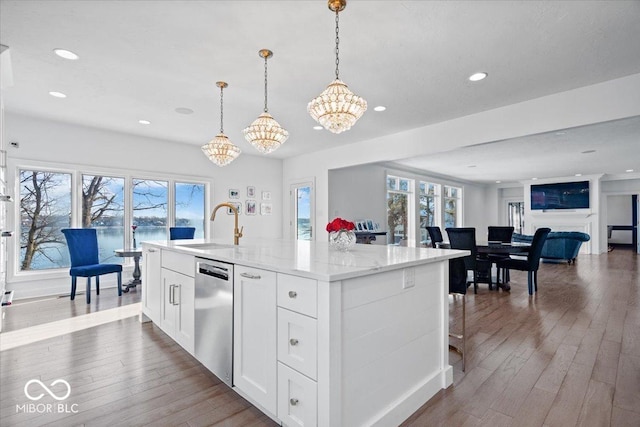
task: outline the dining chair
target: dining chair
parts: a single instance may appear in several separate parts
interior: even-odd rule
[[[460,334],[449,332],[449,337],[453,337],[461,341],[461,346],[456,346],[449,344],[450,349],[460,354],[462,359],[462,371],[465,372],[466,350],[466,304],[467,282],[467,273],[465,264],[463,258],[457,258],[449,260],[449,294],[451,294],[455,297],[460,296],[462,300],[462,333]]]
[[[425,227],[430,237],[432,247],[435,248],[437,247],[437,243],[443,242],[443,236],[440,227],[436,226],[428,226],[426,227]]]
[[[170,240],[193,239],[195,234],[195,227],[170,227],[169,232],[170,230]]]
[[[513,259],[511,258],[497,262],[498,272],[498,281],[500,276],[499,271],[501,269],[513,269],[528,272],[528,289],[529,295],[533,295],[533,291],[537,292],[537,273],[539,266],[542,250],[548,234],[551,230],[548,228],[538,228],[535,233],[532,240],[531,247],[527,255],[526,259]]]
[[[479,258],[476,243],[475,232],[475,228],[471,227],[461,227],[457,228],[445,228],[448,235],[451,249],[469,250],[471,255],[463,258],[467,270],[472,271],[473,275],[474,293],[477,293],[478,283],[480,282],[489,284],[489,289],[492,290],[491,272],[490,268],[492,264],[485,258]]]
[[[510,226],[488,226],[488,242],[511,243],[514,231],[514,227]],[[497,269],[497,262],[501,260],[505,260],[511,257],[508,255],[491,254],[487,256],[489,260],[492,264],[496,264]],[[507,282],[509,281],[509,270],[505,269],[503,273],[505,277],[504,281]]]
[[[70,228],[61,230],[65,237],[70,256],[71,263],[71,267],[69,272],[72,279],[70,299],[74,301],[76,292],[77,277],[86,277],[86,301],[89,305],[91,296],[91,277],[95,277],[96,287],[96,295],[100,294],[99,283],[99,277],[104,274],[117,273],[117,282],[118,296],[122,296],[122,265],[116,264],[100,263],[97,235],[96,230],[91,228]]]

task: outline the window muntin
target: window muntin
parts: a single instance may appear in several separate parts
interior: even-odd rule
[[[200,183],[196,183],[176,182],[174,187],[175,191],[175,226],[196,227],[194,238],[204,238],[205,214],[205,185]]]
[[[445,228],[452,227],[457,227],[461,226],[461,222],[460,218],[461,214],[461,201],[462,189],[457,187],[448,186],[444,185],[444,224]]]
[[[431,240],[426,228],[428,226],[435,226],[439,225],[439,214],[440,210],[439,205],[440,186],[441,185],[422,181],[419,184],[419,201],[420,231],[420,240],[422,244],[431,245]]]
[[[413,206],[411,197],[413,196],[413,180],[392,176],[387,176],[387,223],[389,232],[388,235],[389,243],[394,244],[399,244],[403,241],[411,239],[413,227],[412,220],[413,216],[409,214]]]
[[[20,250],[19,271],[56,269],[69,266],[70,262],[65,239],[60,230],[71,226],[71,174],[42,170],[19,170],[20,192]]]

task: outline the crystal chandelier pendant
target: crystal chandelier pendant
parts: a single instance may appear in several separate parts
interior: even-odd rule
[[[333,133],[338,134],[350,129],[363,114],[367,109],[367,102],[362,98],[351,92],[345,83],[339,79],[339,12],[343,10],[346,6],[346,0],[328,0],[328,6],[336,15],[336,45],[335,49],[336,57],[336,68],[335,73],[336,77],[320,95],[308,103],[307,110],[311,117],[326,129]]]
[[[246,140],[250,143],[259,151],[264,154],[268,154],[279,148],[287,139],[289,135],[287,131],[268,113],[267,100],[267,59],[273,56],[273,52],[267,49],[263,49],[258,52],[260,57],[264,58],[264,83],[265,89],[264,96],[265,100],[264,105],[264,112],[249,126],[242,131]]]
[[[223,89],[229,86],[226,82],[219,81],[215,83],[220,89],[220,112],[220,133],[216,137],[206,144],[201,147],[202,151],[212,162],[221,167],[228,165],[240,155],[241,151],[239,147],[232,143],[224,133],[223,128]]]

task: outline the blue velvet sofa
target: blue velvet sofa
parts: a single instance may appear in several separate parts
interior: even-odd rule
[[[568,261],[569,264],[574,263],[581,247],[582,243],[590,240],[590,236],[586,233],[569,231],[567,232],[555,232],[551,231],[548,236],[543,247],[541,258],[545,261]],[[532,242],[533,236],[514,233],[512,239],[515,242]]]

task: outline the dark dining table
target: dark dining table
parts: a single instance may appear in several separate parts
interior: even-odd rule
[[[477,252],[479,256],[489,258],[490,255],[516,255],[527,256],[527,255],[531,248],[531,243],[515,242],[486,242],[488,243],[476,244]],[[510,285],[507,283],[500,283],[499,277],[496,277],[497,287],[506,290],[510,290]],[[436,247],[443,249],[451,249],[451,246],[449,242],[439,242]]]

